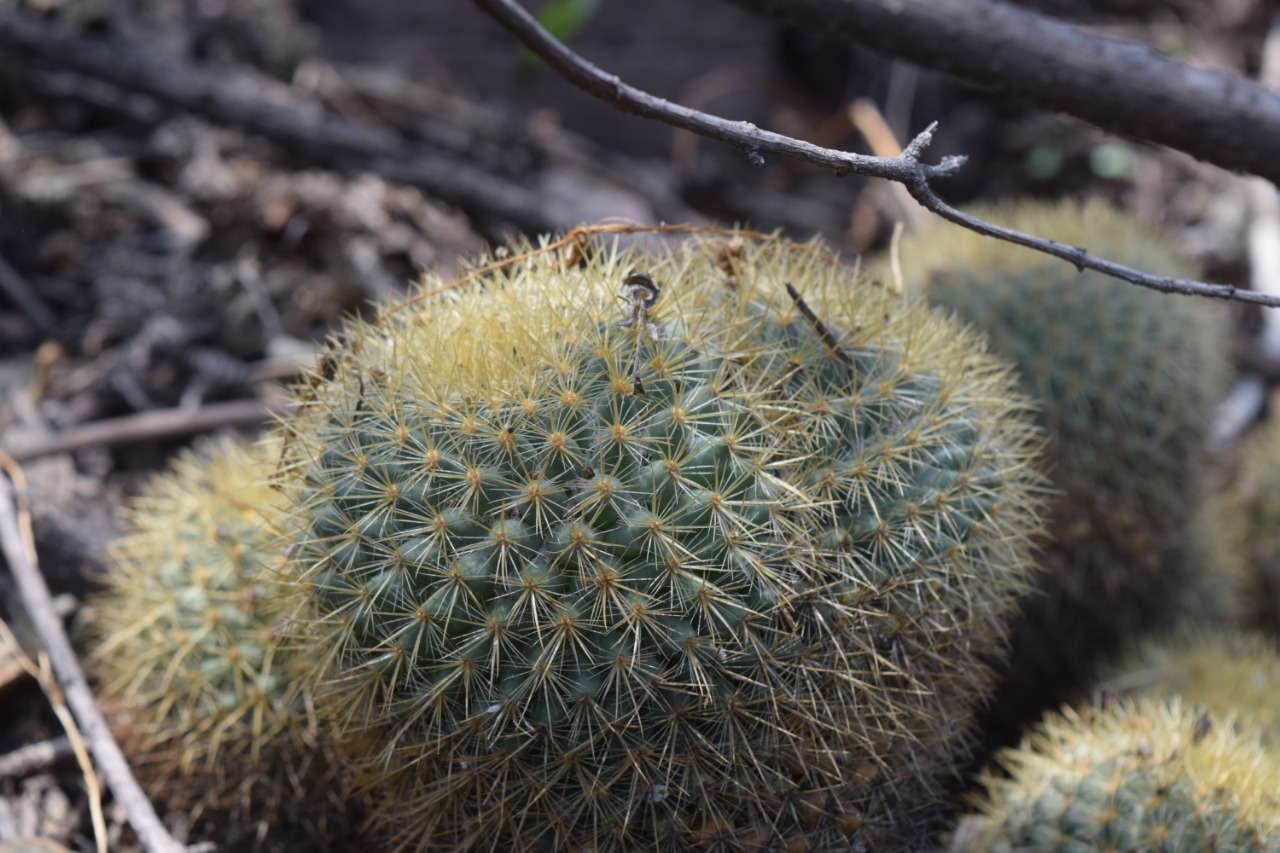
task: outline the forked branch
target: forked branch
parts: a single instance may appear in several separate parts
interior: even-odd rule
[[[1080,247],[1070,246],[991,223],[954,208],[941,200],[931,186],[932,179],[954,175],[966,160],[961,156],[944,157],[938,164],[926,164],[920,159],[932,140],[934,123],[917,136],[896,158],[876,157],[829,149],[759,128],[750,122],[732,121],[667,101],[629,85],[579,56],[550,34],[514,0],[475,0],[476,4],[517,37],[529,49],[576,86],[626,112],[652,119],[739,147],[752,162],[763,163],[763,154],[775,154],[828,169],[840,176],[854,174],[901,182],[919,204],[949,221],[990,237],[1004,240],[1068,261],[1081,270],[1090,269],[1134,284],[1167,293],[1205,296],[1280,307],[1280,297],[1221,284],[1157,276],[1101,258]]]

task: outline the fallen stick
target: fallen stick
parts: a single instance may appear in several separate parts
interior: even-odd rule
[[[288,410],[284,404],[271,404],[256,400],[241,400],[191,408],[178,408],[150,411],[118,418],[90,422],[59,432],[53,433],[24,447],[5,448],[16,461],[25,461],[43,456],[97,446],[111,446],[200,433],[224,426],[251,426],[260,424]]]
[[[185,853],[186,848],[170,835],[132,773],[101,712],[98,708],[53,604],[52,597],[38,566],[25,498],[26,482],[20,466],[6,454],[0,451],[0,463],[8,477],[0,477],[0,548],[16,581],[23,604],[46,652],[57,683],[111,790],[144,847],[150,853]]]
[[[74,751],[68,736],[62,735],[48,740],[24,746],[0,756],[0,778],[8,778],[21,777],[48,767],[65,758],[73,755]]]
[[[1087,269],[1161,292],[1205,296],[1280,307],[1280,295],[1254,292],[1231,285],[1152,275],[1093,255],[1085,247],[1071,246],[991,223],[945,203],[933,189],[932,181],[957,174],[967,158],[955,155],[942,158],[937,164],[927,164],[921,159],[933,139],[936,121],[915,137],[896,157],[880,157],[830,149],[760,128],[750,122],[732,121],[668,101],[628,84],[591,63],[560,42],[515,0],[472,0],[570,83],[619,109],[728,143],[742,150],[750,163],[764,164],[764,154],[776,154],[833,171],[838,177],[854,174],[900,182],[922,207],[949,221],[983,235],[1020,245],[1065,260],[1082,272]]]

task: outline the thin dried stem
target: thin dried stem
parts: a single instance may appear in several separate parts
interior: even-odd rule
[[[828,349],[842,361],[850,364],[850,356],[841,348],[837,339],[827,326],[823,323],[790,282],[786,282],[785,287],[788,294],[806,320],[819,336]]]
[[[254,426],[268,421],[272,416],[284,413],[284,407],[257,400],[238,400],[191,408],[164,409],[87,423],[51,435],[28,446],[7,449],[16,460],[23,461],[55,453],[68,452],[94,446],[108,446],[195,434],[226,426]]]
[[[765,152],[832,170],[840,177],[851,174],[888,179],[902,184],[921,206],[952,222],[989,237],[1004,240],[1068,261],[1081,270],[1089,269],[1159,292],[1216,297],[1280,308],[1280,296],[1254,292],[1229,285],[1152,275],[1090,254],[1086,248],[1070,246],[991,223],[954,208],[938,197],[931,184],[933,178],[953,176],[967,159],[962,156],[945,157],[937,164],[922,163],[920,158],[932,140],[935,122],[914,138],[898,157],[875,157],[825,148],[762,129],[748,122],[731,121],[661,99],[629,85],[579,56],[549,33],[514,0],[475,0],[476,4],[517,37],[531,51],[575,85],[622,110],[659,121],[740,147],[752,163],[762,163]]]
[[[70,739],[66,735],[24,746],[0,756],[0,778],[18,778],[36,771],[48,768],[74,752]]]
[[[65,729],[72,751],[80,768],[88,796],[91,821],[98,853],[108,853],[108,835],[102,804],[102,791],[85,743],[72,712],[68,708],[65,697],[52,672],[49,656],[42,652],[39,661],[38,680],[55,714]]]
[[[21,466],[0,450],[0,465],[9,477],[0,477],[0,548],[17,583],[22,600],[48,657],[53,674],[110,787],[148,853],[182,853],[186,849],[170,835],[135,779],[101,712],[97,706],[53,605],[52,597],[38,567],[29,511],[25,505],[26,482]]]

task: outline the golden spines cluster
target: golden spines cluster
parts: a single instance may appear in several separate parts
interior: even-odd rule
[[[1064,850],[1109,850],[1126,853],[1160,850],[1178,853],[1267,851],[1280,849],[1280,763],[1249,733],[1240,729],[1233,714],[1212,714],[1194,708],[1178,698],[1141,697],[1077,711],[1070,708],[1046,718],[1018,749],[1002,752],[1000,763],[1003,773],[988,773],[982,780],[987,790],[979,818],[969,823],[952,850],[970,853],[1024,853]]]

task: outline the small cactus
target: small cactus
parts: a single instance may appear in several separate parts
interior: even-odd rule
[[[1191,532],[1203,502],[1204,443],[1213,406],[1223,386],[1225,368],[1221,318],[1209,302],[1165,295],[1093,272],[1080,272],[1061,260],[960,229],[938,229],[902,245],[901,260],[905,286],[989,334],[993,349],[1017,364],[1026,393],[1041,404],[1041,420],[1048,433],[1047,470],[1061,497],[1054,501],[1041,581],[1045,594],[1029,598],[1014,636],[1010,671],[995,705],[996,727],[1012,731],[1083,687],[1096,657],[1116,652],[1125,638],[1166,623],[1185,598],[1183,588],[1194,579]],[[982,217],[1055,239],[1162,276],[1194,277],[1194,270],[1165,238],[1104,204],[1022,202],[976,212]]]
[[[334,791],[335,803],[323,802],[323,786],[337,787],[323,745],[317,743],[303,698],[296,688],[302,671],[281,649],[279,630],[285,599],[268,582],[276,534],[272,519],[282,511],[279,496],[267,483],[280,449],[276,443],[258,449],[241,442],[226,442],[204,456],[189,452],[178,458],[170,471],[153,478],[124,516],[124,536],[114,545],[111,569],[87,611],[95,647],[90,659],[104,701],[111,709],[142,781],[156,798],[222,842],[258,849],[314,849],[312,841],[340,832],[341,796]],[[300,826],[311,829],[311,835],[290,832]]]
[[[1243,524],[1233,511],[1227,512],[1223,494],[1210,493],[1188,533],[1188,541],[1180,565],[1182,571],[1187,574],[1180,596],[1171,609],[1171,615],[1176,616],[1180,625],[1207,628],[1228,625],[1244,628],[1256,627],[1259,603],[1247,563],[1240,551]]]
[[[1280,648],[1274,638],[1261,634],[1194,628],[1171,638],[1145,640],[1109,670],[1098,689],[1118,696],[1129,693],[1162,697],[1178,696],[1187,704],[1205,709],[1213,715],[1236,714],[1247,718],[1255,731],[1273,748],[1280,749]]]
[[[1116,853],[1251,853],[1280,850],[1280,761],[1247,732],[1247,723],[1228,714],[1218,715],[1193,710],[1179,699],[1142,698],[1051,715],[1016,749],[1005,750],[997,761],[1005,772],[987,772],[981,781],[986,790],[977,817],[963,820],[951,853],[1042,853],[1048,851],[1112,851]]]
[[[556,253],[529,251],[465,288],[439,289],[346,329],[289,424],[283,480],[294,503],[292,566],[313,594],[298,619],[304,655],[329,661],[319,702],[400,849],[826,849],[868,840],[884,850],[917,848],[938,817],[939,787],[965,753],[973,710],[987,692],[989,675],[980,658],[999,647],[1008,613],[1025,586],[1040,481],[1028,463],[1038,442],[1007,370],[940,314],[864,282],[816,248],[740,238],[648,253],[600,250],[573,266]]]
[[[1213,522],[1218,526],[1219,551],[1224,552],[1220,572],[1223,582],[1237,586],[1243,624],[1275,633],[1280,631],[1280,421],[1273,420],[1261,426],[1246,440],[1239,467],[1240,473],[1229,487],[1211,500]]]

